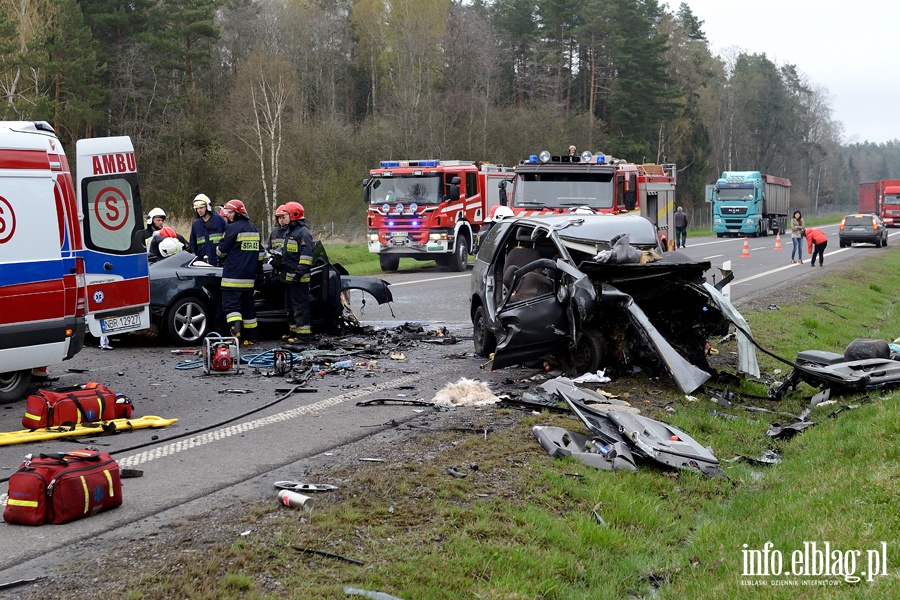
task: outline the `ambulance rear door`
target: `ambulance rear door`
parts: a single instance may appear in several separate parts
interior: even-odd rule
[[[92,336],[114,335],[148,328],[150,324],[148,259],[145,249],[132,244],[133,234],[144,227],[138,183],[138,175],[133,146],[129,137],[123,136],[80,140],[76,146],[77,159],[78,199],[82,222],[87,305],[86,321]]]

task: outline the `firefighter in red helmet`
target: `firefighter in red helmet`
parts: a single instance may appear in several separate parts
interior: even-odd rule
[[[189,250],[189,243],[184,237],[176,232],[172,227],[164,226],[152,236],[148,244],[148,261],[152,263],[176,253],[172,251],[176,246],[178,250]],[[166,252],[162,252],[163,242],[168,239],[178,242],[175,246],[169,245]]]
[[[304,208],[299,202],[288,202],[285,206],[289,221],[283,243],[283,256],[282,265],[278,278],[285,283],[285,306],[289,308],[289,333],[282,338],[290,343],[309,344],[311,337],[311,321],[309,303],[309,286],[313,257],[313,238],[306,225]]]
[[[257,271],[261,270],[264,256],[259,232],[250,220],[243,202],[237,199],[232,199],[225,204],[222,211],[223,216],[229,222],[222,239],[216,248],[216,254],[223,268],[221,284],[222,307],[232,335],[243,340],[245,345],[255,344],[258,336],[256,315],[253,296]]]

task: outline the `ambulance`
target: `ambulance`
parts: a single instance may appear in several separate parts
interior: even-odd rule
[[[12,402],[22,397],[31,383],[32,369],[54,365],[73,357],[83,348],[86,331],[95,336],[119,334],[150,327],[148,264],[145,249],[131,245],[134,232],[144,227],[134,149],[128,136],[80,140],[76,144],[77,181],[73,176],[65,153],[51,126],[45,122],[0,122],[0,402]]]

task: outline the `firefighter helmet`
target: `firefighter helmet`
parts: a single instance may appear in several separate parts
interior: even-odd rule
[[[146,221],[147,225],[152,224],[154,217],[162,217],[164,221],[167,215],[164,210],[157,207],[152,209],[148,212]]]
[[[161,229],[157,234],[163,237],[168,238],[177,239],[178,235],[176,231],[171,227],[166,226]]]
[[[276,218],[280,216],[287,216],[288,214],[287,210],[285,205],[279,205],[275,211],[274,215],[275,213]]]
[[[305,210],[302,204],[298,202],[289,202],[284,206],[289,215],[291,221],[297,221],[305,218]]]
[[[248,215],[244,204],[241,200],[237,199],[231,199],[222,207],[226,210],[229,210],[242,215]]]
[[[507,218],[514,217],[514,212],[507,206],[499,205],[492,208],[490,214],[490,220],[494,222],[499,222]]]
[[[204,207],[206,208],[207,212],[211,212],[212,208],[211,201],[207,195],[200,193],[195,196],[192,206],[195,211],[199,208]]]
[[[181,251],[183,245],[176,239],[168,237],[159,242],[159,251],[162,257],[169,257]]]

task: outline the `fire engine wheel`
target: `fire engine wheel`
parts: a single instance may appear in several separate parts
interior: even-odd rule
[[[195,298],[183,298],[178,301],[167,311],[165,319],[166,332],[168,339],[173,345],[184,346],[199,345],[209,330],[210,324],[210,310],[203,301]]]
[[[462,272],[466,270],[468,265],[469,243],[468,237],[462,234],[457,237],[456,246],[453,257],[449,263],[450,270],[454,272]]]
[[[0,373],[0,404],[10,403],[22,398],[31,381],[31,369]]]
[[[571,376],[580,375],[586,373],[594,373],[601,367],[605,359],[605,343],[600,331],[593,329],[586,329],[582,333],[575,348],[561,356],[560,362],[564,371]]]
[[[385,255],[383,254],[379,256],[380,266],[383,272],[394,272],[398,270],[399,266],[399,256],[395,255]]]
[[[483,357],[489,357],[491,353],[496,350],[497,341],[495,336],[488,328],[485,310],[483,306],[479,306],[474,313],[473,322],[473,341],[476,354]]]

